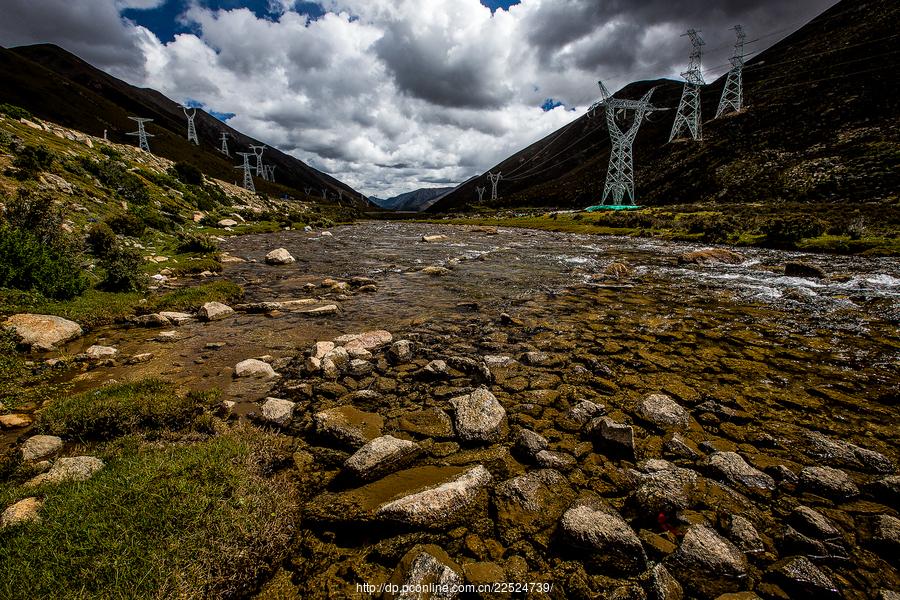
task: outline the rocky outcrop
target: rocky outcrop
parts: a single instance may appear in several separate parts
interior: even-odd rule
[[[61,344],[81,336],[83,332],[82,328],[75,322],[57,316],[22,313],[10,316],[4,323],[4,327],[13,331],[23,345],[30,346],[33,351],[51,351]]]
[[[486,488],[491,480],[491,475],[483,466],[479,465],[463,473],[449,482],[412,494],[384,504],[377,509],[376,516],[382,519],[401,522],[408,525],[425,528],[444,527],[453,522],[473,504],[480,492]]]

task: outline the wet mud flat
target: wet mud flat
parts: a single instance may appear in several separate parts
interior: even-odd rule
[[[714,598],[728,592],[752,592],[764,598],[888,598],[900,589],[900,490],[898,436],[900,384],[900,266],[889,259],[812,256],[749,249],[731,263],[678,260],[699,247],[648,240],[396,223],[369,223],[333,230],[333,236],[289,232],[229,239],[226,250],[246,262],[229,263],[224,276],[244,286],[248,304],[309,298],[336,311],[315,316],[286,310],[244,311],[214,323],[187,321],[165,342],[153,328],[109,328],[77,343],[110,342],[125,356],[151,352],[153,358],[136,366],[113,361],[78,374],[83,386],[159,373],[189,388],[220,387],[234,419],[247,419],[279,435],[288,450],[282,472],[297,482],[299,522],[289,558],[260,597],[366,597],[359,585],[516,582],[553,583],[553,590],[533,593],[556,598]],[[275,369],[276,377],[235,378],[235,364],[255,356]],[[298,262],[284,266],[264,265],[265,253],[279,246],[288,249]],[[804,277],[785,275],[785,263],[800,260],[825,271]]]

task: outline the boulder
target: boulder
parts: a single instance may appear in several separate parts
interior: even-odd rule
[[[547,531],[542,537],[548,540],[550,530],[573,499],[574,493],[568,481],[558,471],[551,469],[539,469],[510,479],[496,486],[494,493],[497,526],[503,540],[506,544],[513,544],[521,539],[531,540],[541,532]]]
[[[518,434],[516,440],[516,448],[524,455],[532,459],[540,452],[548,448],[548,441],[542,436],[528,429],[521,429]]]
[[[784,274],[789,277],[812,278],[820,279],[826,277],[824,270],[817,266],[802,262],[793,261],[785,263]]]
[[[417,411],[408,412],[401,415],[398,420],[398,427],[404,431],[421,436],[428,437],[447,438],[453,436],[453,428],[451,418],[442,410],[436,407],[432,407]]]
[[[681,254],[678,259],[678,264],[695,264],[699,265],[720,263],[729,264],[740,264],[744,261],[744,257],[739,253],[723,248],[708,248]]]
[[[873,530],[872,539],[873,543],[880,547],[885,549],[894,554],[900,555],[900,519],[886,514],[882,514],[874,516],[873,523]]]
[[[646,474],[641,474],[637,488],[634,494],[634,500],[645,515],[655,517],[660,513],[670,514],[676,511],[685,509],[692,505],[701,478],[694,470],[671,466],[671,468],[656,471]]]
[[[272,367],[267,363],[257,359],[247,359],[236,364],[234,370],[235,377],[243,378],[248,377],[269,379],[278,376]]]
[[[412,342],[408,340],[399,340],[393,343],[388,352],[388,355],[391,361],[395,364],[399,364],[409,362],[413,357]]]
[[[32,424],[33,420],[28,414],[10,414],[0,415],[0,428],[6,429],[10,429],[26,427]]]
[[[671,574],[661,562],[652,567],[648,580],[648,595],[651,600],[682,600],[683,596],[683,590],[681,585]]]
[[[811,466],[802,469],[799,475],[800,484],[809,491],[831,498],[842,500],[851,498],[859,495],[859,490],[844,471],[824,466]]]
[[[194,317],[190,314],[182,312],[170,311],[163,311],[158,314],[174,326],[180,326],[194,320]]]
[[[81,336],[84,332],[77,323],[57,316],[50,315],[28,314],[13,314],[4,323],[4,328],[12,330],[19,339],[22,344],[30,346],[33,351],[51,351],[61,344]]]
[[[836,440],[814,431],[808,431],[804,433],[805,443],[802,448],[807,454],[822,461],[829,465],[842,467],[874,473],[889,474],[895,471],[893,463],[881,453],[867,449],[843,440]]]
[[[841,533],[833,523],[825,516],[811,508],[806,506],[798,506],[792,511],[790,519],[791,523],[802,533],[817,539],[830,539],[839,538]]]
[[[650,394],[638,405],[638,412],[641,417],[663,429],[686,429],[689,425],[689,412],[665,394]]]
[[[219,302],[207,302],[199,309],[198,314],[201,319],[205,321],[214,321],[226,318],[235,312],[231,307]]]
[[[388,473],[398,470],[406,466],[420,451],[419,445],[411,441],[399,439],[389,435],[385,435],[369,441],[344,462],[344,468],[355,477],[362,480],[372,480],[383,476]]]
[[[696,594],[707,597],[714,597],[719,594],[731,591],[737,591],[748,574],[748,561],[742,552],[732,543],[718,534],[713,528],[707,525],[692,525],[685,534],[677,551],[666,559],[666,565],[669,569],[682,574],[681,581]]]
[[[36,435],[27,439],[23,444],[21,449],[22,459],[26,462],[32,462],[46,459],[57,453],[63,447],[63,443],[62,439],[56,436],[46,435]]]
[[[151,313],[149,314],[136,316],[129,319],[129,322],[135,325],[145,327],[166,327],[172,324],[170,320],[157,313]]]
[[[770,494],[775,488],[775,482],[772,477],[748,464],[740,455],[734,452],[715,452],[706,459],[705,464],[712,472],[724,478],[730,483],[742,491],[764,494]]]
[[[481,464],[461,474],[450,481],[400,498],[381,505],[376,512],[377,517],[387,520],[396,521],[417,527],[434,528],[442,528],[455,521],[475,502],[480,492],[488,486],[491,480],[491,475]]]
[[[284,248],[278,248],[267,253],[265,257],[265,262],[272,265],[284,265],[294,263],[296,259]]]
[[[114,358],[118,353],[118,351],[115,347],[99,345],[92,345],[85,350],[85,355],[91,360],[102,360]]]
[[[26,482],[26,486],[34,486],[44,484],[53,484],[72,481],[84,481],[89,479],[104,466],[104,462],[98,458],[90,456],[79,456],[77,457],[61,458],[55,461],[49,471],[39,475]]]
[[[237,221],[233,219],[225,218],[227,219],[222,219],[217,222],[218,227],[233,227],[238,225]]]
[[[334,342],[328,341],[318,341],[314,346],[311,352],[311,356],[315,358],[320,360],[330,353],[330,352],[336,348]]]
[[[379,415],[374,413],[363,412],[352,406],[347,405],[328,409],[315,414],[313,418],[317,433],[340,444],[358,448],[381,435],[381,430],[384,424],[383,418]]]
[[[455,410],[455,426],[458,437],[465,441],[490,443],[498,441],[502,436],[506,411],[491,392],[486,387],[481,387],[470,394],[453,398],[450,401]]]
[[[765,551],[765,546],[755,527],[749,519],[740,515],[732,515],[728,533],[729,538],[733,541],[740,550],[749,553],[760,553]]]
[[[429,362],[424,368],[424,372],[429,375],[434,377],[446,374],[448,369],[448,364],[443,360],[437,359]]]
[[[632,426],[625,424],[619,423],[608,417],[599,417],[592,420],[588,427],[589,432],[596,437],[604,444],[618,450],[625,451],[633,456],[635,447],[634,444],[634,431]]]
[[[348,351],[352,349],[374,350],[392,342],[393,337],[390,332],[383,330],[374,330],[361,333],[345,335],[335,339],[335,343],[342,346]]]
[[[590,552],[589,560],[621,573],[638,573],[646,567],[647,559],[644,549],[636,533],[613,508],[597,503],[576,505],[565,512],[559,522],[564,538],[575,547]]]
[[[840,594],[831,579],[807,558],[802,556],[788,558],[772,565],[767,574],[774,580],[793,598],[839,598]]]
[[[433,243],[438,242],[445,241],[449,238],[445,235],[423,235],[421,239],[424,242],[429,243]]]
[[[7,507],[0,516],[0,528],[8,527],[28,522],[40,521],[39,511],[43,504],[41,499],[34,497],[29,497],[21,500]]]
[[[280,426],[286,425],[292,419],[295,406],[294,402],[284,399],[267,397],[262,406],[261,412],[262,416],[265,420]]]
[[[547,450],[542,450],[535,455],[535,461],[538,466],[542,468],[549,468],[558,470],[562,472],[569,472],[576,466],[577,462],[574,457],[566,453]]]

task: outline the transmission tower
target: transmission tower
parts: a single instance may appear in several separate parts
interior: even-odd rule
[[[498,184],[502,177],[502,175],[499,171],[495,176],[492,172],[489,172],[488,177],[492,185],[491,202],[498,200]]]
[[[612,196],[612,205],[620,206],[626,196],[632,205],[635,205],[633,154],[633,144],[640,126],[646,114],[659,109],[652,106],[648,101],[656,88],[651,89],[639,100],[629,100],[613,98],[600,80],[598,84],[601,91],[602,99],[590,108],[589,114],[594,117],[601,107],[604,110],[612,145],[606,179],[601,203],[607,206],[609,197]],[[628,120],[628,111],[634,112],[628,129],[623,130],[617,121],[618,116],[626,124]]]
[[[237,155],[243,157],[243,164],[234,168],[243,169],[243,188],[251,192],[255,193],[255,186],[253,181],[249,157],[254,155],[254,153],[248,153],[238,152]]]
[[[322,187],[322,198],[326,200],[327,200],[327,188]]]
[[[274,173],[276,165],[265,165],[266,176],[266,180],[270,182],[275,182]]]
[[[304,187],[304,191],[307,198],[311,197],[312,187]]]
[[[735,44],[733,56],[730,60],[732,66],[728,73],[725,85],[716,114],[716,119],[731,110],[737,112],[742,109],[742,72],[744,64],[744,45],[746,36],[741,25],[736,25],[733,29],[736,33],[737,39]]]
[[[475,190],[478,196],[478,200],[479,204],[483,203],[483,197],[485,190],[486,192],[486,187],[482,186],[476,186]]]
[[[226,156],[231,157],[228,149],[227,140],[228,134],[225,132],[221,132],[221,146],[219,150],[222,153]]]
[[[251,145],[250,147],[257,159],[256,164],[256,176],[265,178],[265,170],[263,164],[261,160],[262,155],[267,146],[264,145],[260,146],[255,146]]]
[[[187,118],[188,122],[187,137],[188,141],[196,145],[199,145],[199,141],[197,135],[194,120],[196,113],[196,108],[194,107],[182,106],[184,114]]]
[[[685,84],[669,140],[670,141],[679,137],[685,128],[694,140],[702,140],[701,122],[700,89],[704,82],[701,70],[702,46],[705,44],[697,31],[690,28],[683,36],[688,36],[692,44],[689,67],[682,75],[685,79]]]
[[[138,126],[138,131],[136,132],[127,133],[127,135],[138,136],[139,140],[139,147],[143,150],[149,153],[150,151],[148,141],[148,137],[154,137],[154,134],[148,134],[145,129],[145,123],[152,122],[154,119],[134,117],[129,116],[128,118],[137,122]]]

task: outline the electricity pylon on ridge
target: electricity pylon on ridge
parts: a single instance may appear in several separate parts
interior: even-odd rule
[[[612,147],[608,167],[601,203],[607,205],[608,198],[612,195],[612,205],[620,207],[626,195],[632,206],[635,202],[633,155],[633,144],[639,129],[646,114],[658,110],[648,102],[656,88],[649,89],[640,100],[617,99],[611,96],[602,81],[598,81],[602,98],[589,109],[589,113],[593,118],[600,109],[604,109]],[[620,128],[617,117],[627,123],[628,111],[633,111],[631,123],[626,130]]]
[[[188,121],[187,137],[188,141],[196,145],[199,145],[199,141],[197,135],[194,120],[196,113],[196,107],[182,106],[183,111]]]
[[[743,107],[742,82],[742,72],[745,57],[744,48],[746,36],[741,25],[737,25],[732,28],[736,33],[737,39],[734,48],[734,53],[730,60],[731,68],[728,73],[716,114],[717,118],[730,111],[739,112]]]
[[[149,153],[150,151],[148,141],[148,137],[156,137],[152,134],[148,134],[145,128],[145,124],[153,121],[154,119],[134,117],[129,116],[128,118],[137,122],[139,131],[128,133],[125,135],[138,136],[139,140],[139,148]]]
[[[260,146],[255,146],[251,145],[250,147],[257,159],[256,166],[256,176],[265,178],[265,170],[263,164],[261,160],[262,155],[267,146],[264,145]]]
[[[228,133],[222,131],[221,136],[221,146],[219,150],[223,154],[228,157],[230,157],[227,142]]]
[[[304,187],[304,191],[307,198],[310,197],[311,197],[312,187]]]
[[[265,165],[266,176],[266,180],[270,182],[275,182],[274,173],[276,165]]]
[[[690,29],[682,36],[688,36],[692,44],[692,48],[688,70],[682,73],[685,82],[682,95],[670,135],[669,141],[678,138],[686,128],[688,134],[695,140],[702,140],[701,123],[700,89],[705,84],[701,70],[702,48],[705,43],[696,30]]]
[[[253,181],[251,167],[249,157],[254,155],[254,153],[250,153],[238,152],[237,155],[243,157],[243,164],[234,168],[239,169],[243,169],[243,188],[251,192],[255,193],[255,186]]]
[[[326,200],[327,200],[327,188],[323,187],[322,189],[321,187],[322,193],[322,198]]]
[[[492,188],[491,197],[492,202],[498,200],[498,184],[502,177],[502,173],[498,172],[496,175],[489,171],[488,178],[491,183]]]
[[[478,197],[479,204],[483,203],[483,197],[485,190],[486,192],[486,187],[482,186],[476,186],[475,190],[476,190]]]

